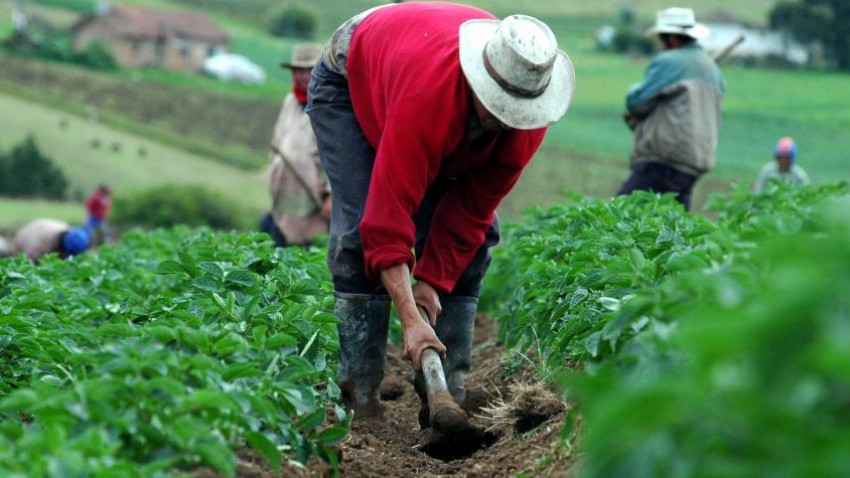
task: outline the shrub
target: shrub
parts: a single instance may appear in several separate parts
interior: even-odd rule
[[[93,43],[81,50],[73,50],[71,34],[56,28],[48,21],[36,16],[31,18],[26,30],[14,32],[1,43],[4,49],[14,54],[29,58],[35,58],[64,63],[70,63],[97,70],[116,70],[118,65],[110,50],[104,44],[97,42]]]
[[[569,398],[574,399],[564,435],[574,432],[581,414],[583,476],[683,476],[841,476],[850,465],[845,450],[850,431],[850,371],[846,343],[850,286],[846,272],[850,264],[850,230],[846,227],[850,188],[846,183],[798,188],[778,184],[757,197],[744,190],[711,200],[716,221],[687,213],[667,194],[661,200],[645,191],[607,201],[584,199],[573,205],[534,210],[531,223],[507,228],[504,238],[509,247],[496,251],[486,297],[499,312],[507,345],[536,352],[543,376],[561,376]]]
[[[140,226],[149,228],[168,227],[179,225],[200,226],[208,226],[218,229],[231,229],[241,227],[245,214],[226,199],[214,192],[197,185],[166,185],[136,193],[128,196],[120,196],[115,199],[115,224],[123,226]]]
[[[69,261],[49,258],[36,267],[23,257],[0,262],[0,476],[152,477],[210,475],[209,471],[193,472],[202,466],[216,469],[216,476],[237,476],[237,451],[249,446],[281,475],[281,461],[305,463],[312,457],[321,457],[335,467],[339,461],[330,447],[344,438],[352,416],[336,405],[341,395],[334,377],[337,344],[333,300],[322,250],[257,248],[255,236],[177,228],[124,235],[121,243]]]
[[[582,443],[587,465],[583,477],[632,476],[728,477],[735,476],[844,476],[850,467],[850,456],[846,453],[850,430],[850,356],[846,343],[850,305],[850,230],[846,224],[847,202],[833,217],[805,225],[800,233],[774,236],[758,245],[751,261],[701,276],[703,292],[687,303],[670,344],[684,356],[677,367],[665,373],[623,376],[609,366],[594,376],[574,376],[569,380],[581,402],[587,433]]]
[[[24,142],[14,148],[7,154],[0,153],[0,195],[15,197],[34,197],[50,199],[65,199],[69,182],[61,169],[56,166],[52,160],[41,152],[32,136],[28,136]]]
[[[118,69],[118,65],[113,55],[105,44],[98,42],[89,44],[82,50],[73,52],[69,61],[75,64],[93,69],[106,71]]]
[[[314,11],[306,7],[298,5],[287,5],[271,14],[271,19],[268,30],[270,34],[275,36],[308,39],[313,38],[318,27],[318,17]]]

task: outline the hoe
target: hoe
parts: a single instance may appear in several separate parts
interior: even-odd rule
[[[471,455],[481,449],[493,444],[498,437],[495,433],[489,432],[470,423],[466,414],[454,400],[448,390],[441,360],[439,353],[431,347],[421,353],[421,363],[426,385],[427,397],[430,413],[431,432],[428,441],[422,448],[425,453],[438,459],[449,460],[460,458]],[[420,307],[420,313],[424,321],[428,323],[426,312]]]

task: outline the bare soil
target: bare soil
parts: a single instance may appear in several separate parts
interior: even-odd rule
[[[573,477],[577,470],[575,456],[557,445],[564,411],[562,403],[533,380],[530,374],[519,372],[506,377],[501,362],[504,350],[496,338],[496,327],[488,320],[480,317],[476,322],[476,339],[473,351],[473,369],[468,381],[469,397],[464,407],[470,415],[471,423],[494,434],[496,442],[465,458],[445,461],[428,456],[422,450],[430,432],[419,429],[417,418],[419,402],[411,381],[412,365],[402,359],[399,347],[390,347],[387,358],[388,366],[381,392],[387,411],[382,419],[355,419],[349,437],[339,445],[340,475],[346,477],[382,478],[405,477],[462,477],[483,478],[510,477],[520,473],[535,477]],[[276,476],[256,454],[246,449],[239,453],[238,478],[264,478]],[[279,477],[312,478],[334,476],[328,465],[312,460],[304,470],[287,466]],[[206,469],[193,474],[198,478],[218,476]]]

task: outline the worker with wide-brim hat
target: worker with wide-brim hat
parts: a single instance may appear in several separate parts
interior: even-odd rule
[[[682,35],[698,40],[710,36],[710,29],[705,25],[696,21],[694,10],[689,8],[673,7],[656,12],[656,23],[645,32],[646,37],[655,37],[662,34]]]
[[[709,35],[708,27],[696,22],[694,10],[676,7],[657,11],[656,24],[647,31],[648,36],[657,37],[663,48],[652,60],[642,81],[631,86],[627,93],[625,121],[635,133],[630,164],[631,174],[621,186],[617,194],[628,194],[638,189],[659,193],[673,193],[686,210],[690,209],[693,190],[698,179],[714,168],[719,132],[721,105],[725,89],[723,77],[715,61],[696,41]]]
[[[513,15],[500,21],[490,13],[471,6],[448,3],[412,2],[380,6],[348,20],[334,32],[313,72],[308,106],[322,161],[332,186],[334,199],[329,241],[328,262],[332,275],[339,326],[339,380],[346,405],[359,411],[357,416],[382,413],[377,391],[383,376],[390,303],[394,303],[403,328],[404,353],[418,371],[421,352],[430,347],[446,355],[444,367],[449,390],[457,403],[465,402],[465,380],[470,367],[472,332],[481,282],[490,261],[489,249],[499,241],[499,225],[494,211],[519,178],[544,138],[547,128],[566,114],[575,86],[574,68],[547,25],[531,16]],[[416,382],[423,404],[420,425],[429,426],[420,374]],[[431,326],[421,319],[417,306],[425,310]]]
[[[293,245],[309,245],[320,235],[328,232],[331,200],[327,179],[320,162],[316,142],[309,119],[304,111],[307,101],[307,90],[312,70],[319,58],[322,46],[316,43],[298,43],[293,46],[290,59],[281,63],[281,67],[291,70],[293,90],[284,98],[271,141],[269,171],[269,189],[272,202],[271,211],[264,216],[261,222],[261,230],[269,234],[278,247]]]

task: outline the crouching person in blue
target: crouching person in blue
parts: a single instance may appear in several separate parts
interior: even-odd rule
[[[92,231],[89,227],[79,227],[73,228],[67,223],[52,219],[37,219],[22,227],[15,235],[10,253],[16,255],[23,253],[34,263],[38,263],[43,256],[50,253],[55,253],[64,259],[86,252],[91,245]]]

